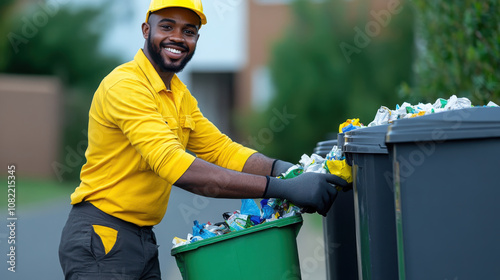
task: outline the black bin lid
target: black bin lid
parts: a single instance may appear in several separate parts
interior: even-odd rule
[[[479,138],[493,138],[500,137],[500,107],[474,107],[470,108],[449,111],[426,115],[414,118],[397,120],[389,127],[386,138],[386,143],[390,144],[395,143],[431,141],[442,142],[448,140],[455,140]]]
[[[330,147],[330,148],[334,146],[335,145],[337,145],[337,139],[333,139],[335,140],[330,140],[318,142],[316,147]]]
[[[346,153],[379,154],[388,154],[387,148],[385,144],[385,139],[388,127],[388,125],[381,125],[379,126],[367,127],[354,130],[345,133],[344,138],[345,144],[344,142],[343,151]]]

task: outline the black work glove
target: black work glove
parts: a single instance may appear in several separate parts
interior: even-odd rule
[[[277,177],[284,173],[291,167],[295,164],[292,164],[292,163],[280,160],[275,160],[272,167],[271,174],[272,177]]]
[[[331,206],[337,197],[337,190],[332,184],[343,187],[347,187],[349,185],[346,181],[335,175],[331,174],[323,174],[311,172],[304,173],[294,178],[284,180],[267,176],[268,180],[265,193],[264,194],[264,198],[283,198],[288,200],[300,207],[304,208],[306,212],[311,213],[317,212],[325,217]]]

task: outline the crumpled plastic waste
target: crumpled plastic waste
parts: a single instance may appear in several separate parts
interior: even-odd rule
[[[327,154],[325,158],[327,161],[336,160],[341,160],[345,159],[345,157],[341,148],[340,148],[336,145],[335,144],[332,148],[332,150]]]
[[[266,222],[301,214],[300,208],[282,199],[270,198],[272,199],[263,199],[260,201],[261,209],[253,199],[242,199],[242,205],[240,209],[233,212],[226,212],[222,214],[224,221],[213,225],[209,222],[202,224],[200,224],[196,219],[192,228],[193,232],[188,234],[186,240],[175,236],[172,241],[173,248],[209,238],[248,228]]]
[[[188,233],[186,239],[183,239],[176,237],[172,240],[173,246],[173,248],[183,245],[189,244],[196,241],[202,240],[204,239],[199,236],[194,236],[190,233]]]
[[[189,244],[191,242],[185,239],[182,239],[178,237],[174,237],[172,241],[173,247],[173,248],[183,245]]]
[[[495,103],[491,101],[489,101],[489,103],[485,106],[488,107],[498,107],[500,106]]]
[[[378,109],[374,119],[367,127],[387,124],[391,123],[395,120],[399,119],[410,118],[451,110],[455,110],[473,107],[470,100],[467,98],[459,98],[455,95],[453,95],[448,99],[438,98],[433,104],[429,103],[425,104],[421,103],[415,105],[405,102],[400,106],[396,104],[396,109],[392,110],[385,106],[382,106]],[[330,173],[336,175],[350,183],[352,182],[352,169],[346,162],[341,148],[334,146],[332,150],[327,154],[324,168]],[[365,126],[356,118],[350,119],[339,125],[339,132],[343,133],[360,128]],[[499,107],[498,105],[491,101],[485,107]]]
[[[343,179],[349,183],[353,183],[352,172],[352,167],[347,164],[345,159],[341,160],[332,160],[326,161],[326,165],[329,172],[330,173],[339,177]]]
[[[393,111],[388,108],[384,106],[381,106],[378,110],[374,119],[368,126],[380,125],[392,122],[398,118],[398,117],[395,110],[393,115]]]
[[[276,201],[274,200],[276,199],[263,199],[260,201],[262,213],[261,214],[261,219],[266,220],[271,218],[275,212],[274,210]]]
[[[201,224],[196,220],[194,221],[193,232],[193,236],[199,236],[203,239],[213,237],[218,235],[214,233],[209,230],[209,225],[207,224]]]
[[[260,211],[261,212],[257,204],[251,199],[243,199],[242,201],[242,205],[240,210],[242,215],[248,215],[252,216],[252,215],[256,216],[260,216],[261,215]]]
[[[429,114],[437,113],[445,111],[463,109],[473,107],[470,100],[464,97],[460,98],[453,94],[449,99],[438,98],[433,104],[429,103],[419,103],[415,105],[405,102],[401,106],[397,105],[395,110],[391,110],[383,105],[378,109],[374,119],[368,126],[374,126],[387,124],[391,123],[395,120],[400,119],[411,118]],[[485,106],[492,107],[498,107],[498,105],[491,101]]]
[[[352,174],[352,168],[346,163],[344,154],[339,147],[335,145],[325,158],[322,157],[316,154],[310,156],[303,154],[298,164],[291,167],[284,173],[277,177],[283,179],[289,179],[297,176],[305,172],[311,172],[336,175],[345,180],[349,183],[353,183]],[[339,190],[347,191],[338,186],[334,186]],[[363,125],[358,122],[356,126],[361,127]]]
[[[354,118],[356,119],[349,119],[345,121],[347,122],[342,123],[339,127],[339,133],[343,133],[359,128],[363,127],[365,126],[361,123],[360,122],[359,118]]]
[[[323,173],[324,175],[328,171],[324,168],[323,164],[325,160],[325,159],[320,156],[316,154],[312,154],[310,157],[304,154],[299,162],[303,168],[304,172],[308,172]]]
[[[278,176],[278,178],[283,179],[290,179],[295,177],[298,176],[304,172],[304,168],[299,164],[298,164],[291,167],[284,173]]]
[[[452,95],[449,99],[438,98],[433,104],[429,103],[426,104],[420,103],[413,105],[407,102],[402,103],[401,106],[397,105],[394,111],[385,106],[382,106],[378,109],[374,119],[367,127],[387,124],[391,123],[395,120],[399,119],[410,118],[451,110],[455,110],[473,107],[470,100],[463,97],[459,99],[456,95]],[[324,168],[326,172],[336,175],[350,183],[352,182],[352,177],[351,168],[346,162],[341,148],[334,146],[332,150],[327,154]],[[352,118],[339,125],[339,132],[343,133],[360,128],[365,127],[358,118]],[[485,106],[492,107],[498,107],[498,105],[491,101]]]
[[[209,222],[205,224],[201,224],[196,220],[194,221],[193,232],[187,235],[187,239],[183,239],[176,237],[172,240],[173,248],[231,232],[243,230],[262,223],[273,221],[279,219],[302,214],[302,209],[285,199],[273,198],[260,200],[260,209],[256,202],[252,199],[242,199],[242,204],[240,209],[233,212],[226,212],[222,214],[224,222],[213,225]],[[299,161],[299,163],[291,167],[284,173],[280,174],[277,178],[282,179],[290,179],[298,176],[305,172],[328,173],[334,174],[349,182],[352,182],[350,167],[345,164],[345,158],[339,149],[335,146],[329,154],[328,160],[316,154],[309,156],[304,154]],[[358,120],[351,123],[355,126],[361,126]]]
[[[345,180],[349,183],[353,183],[352,172],[352,168],[348,165],[346,161],[345,156],[341,148],[336,145],[334,145],[331,151],[326,155],[324,165],[325,170],[329,173],[337,176]],[[346,191],[350,189],[343,189],[337,186],[336,187],[338,191]]]
[[[224,222],[217,223],[213,225],[209,222],[205,224],[201,224],[196,220],[194,221],[193,232],[188,234],[186,239],[175,237],[172,239],[173,248],[220,235],[226,234],[233,231],[238,231],[263,223],[273,221],[278,219],[301,214],[303,209],[284,199],[272,198],[260,200],[260,207],[251,199],[242,199],[242,204],[241,209],[236,211],[223,213]],[[405,118],[411,118],[434,113],[450,110],[454,110],[472,107],[470,100],[466,98],[458,98],[454,95],[447,99],[439,98],[433,104],[429,103],[425,104],[421,103],[414,105],[404,102],[401,106],[397,105],[394,111],[382,105],[377,111],[375,118],[368,126],[373,126],[391,123],[395,120]],[[303,154],[298,164],[291,167],[284,173],[278,176],[279,179],[290,179],[296,177],[305,172],[313,172],[327,174],[333,174],[345,180],[349,183],[353,182],[351,166],[347,164],[341,147],[333,146],[332,150],[324,158],[316,154],[310,156]],[[342,133],[365,127],[358,118],[350,119],[339,125],[339,132]],[[491,101],[485,106],[490,107],[500,107]],[[336,186],[338,191],[346,191],[350,190]]]
[[[261,203],[263,211],[261,218],[266,222],[274,221],[275,220],[292,216],[297,215],[302,213],[300,208],[284,199],[272,198],[266,199],[261,200]]]
[[[238,231],[246,228],[250,226],[249,221],[249,216],[247,215],[242,214],[238,211],[236,211],[229,215],[225,220],[229,227],[231,231]]]

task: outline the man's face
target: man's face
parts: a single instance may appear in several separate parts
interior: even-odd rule
[[[187,9],[179,8],[168,8],[151,14],[149,21],[149,28],[146,39],[147,51],[153,64],[163,72],[171,72],[176,73],[181,71],[193,56],[196,48],[197,41],[199,37],[198,30],[200,23],[200,18],[193,12]]]

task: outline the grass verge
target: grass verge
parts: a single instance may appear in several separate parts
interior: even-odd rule
[[[60,200],[66,197],[69,203],[70,195],[78,185],[78,182],[59,182],[54,180],[34,178],[29,178],[21,176],[16,176],[15,181],[15,203],[17,209],[28,207],[35,204],[47,202],[53,200]],[[0,198],[0,208],[4,208],[8,206],[9,194],[13,194],[14,192],[7,189],[14,189],[8,185],[7,177],[3,176],[0,179],[1,184],[5,186],[2,189],[2,195]]]

